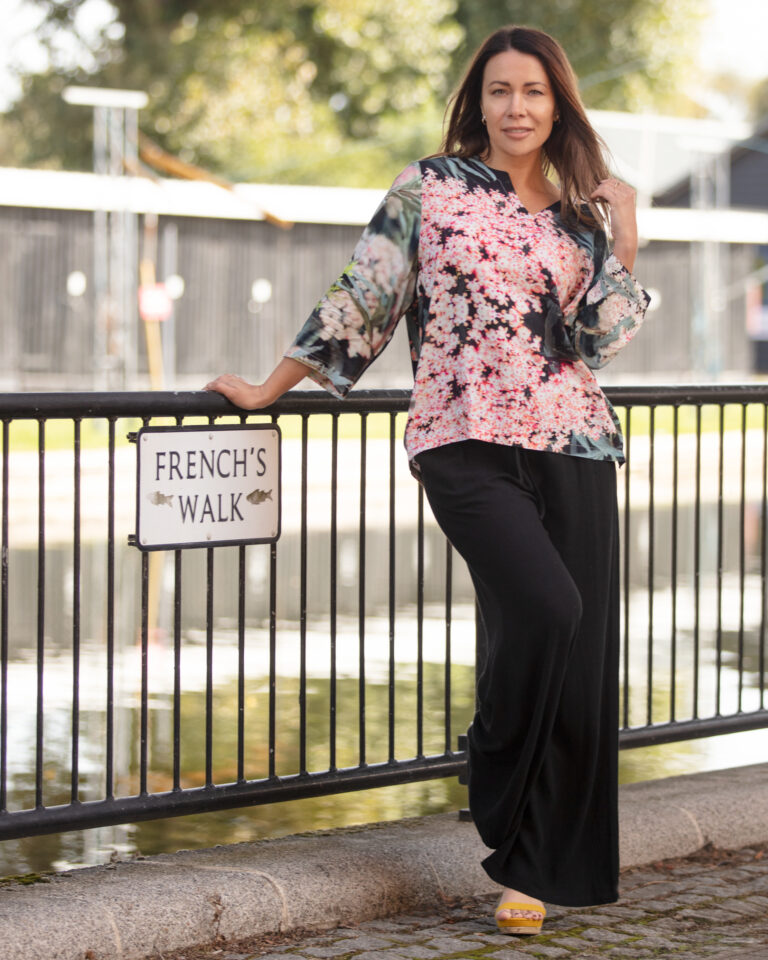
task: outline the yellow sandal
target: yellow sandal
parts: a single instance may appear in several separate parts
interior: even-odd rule
[[[506,902],[498,905],[495,912],[495,918],[498,929],[507,934],[515,934],[534,935],[540,933],[546,913],[545,908],[532,903]],[[508,910],[524,911],[537,914],[539,919],[527,917],[514,917],[503,919],[498,918],[499,911]]]

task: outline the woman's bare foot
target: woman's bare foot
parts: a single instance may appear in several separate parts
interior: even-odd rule
[[[511,888],[504,888],[498,904],[512,902],[516,903],[531,904],[531,911],[517,909],[513,910],[507,909],[496,911],[496,918],[500,920],[512,919],[517,917],[533,919],[538,919],[541,915],[543,904],[541,900],[529,896]]]

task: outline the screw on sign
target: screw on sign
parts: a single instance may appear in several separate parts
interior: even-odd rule
[[[139,287],[139,311],[141,318],[145,321],[166,321],[170,316],[173,309],[173,303],[164,283],[155,283],[153,284],[145,284]]]

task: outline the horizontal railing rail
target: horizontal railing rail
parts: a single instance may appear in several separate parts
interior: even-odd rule
[[[0,393],[0,419],[64,419],[108,417],[209,416],[217,417],[249,414],[235,407],[220,394],[204,391],[129,391],[100,393],[88,392]],[[696,405],[707,403],[768,403],[768,383],[741,383],[736,384],[650,385],[609,386],[604,391],[615,406]],[[268,414],[401,412],[408,409],[412,392],[407,389],[355,390],[343,401],[322,390],[293,390],[269,407],[253,413]]]
[[[473,712],[476,629],[471,583],[462,564],[437,529],[399,449],[410,390],[359,390],[342,402],[321,391],[293,391],[269,408],[249,414],[208,392],[0,394],[2,433],[2,558],[0,562],[0,839],[156,818],[459,775],[467,760],[457,741]],[[766,511],[768,476],[768,384],[611,387],[607,391],[625,426],[627,463],[620,476],[622,617],[621,748],[628,748],[768,727],[765,697]],[[129,545],[135,483],[135,451],[123,438],[139,424],[255,419],[281,424],[284,440],[284,530],[278,543],[147,554]]]

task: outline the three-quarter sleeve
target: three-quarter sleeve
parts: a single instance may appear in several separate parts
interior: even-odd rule
[[[381,203],[356,246],[351,262],[317,305],[284,355],[308,366],[308,376],[338,397],[344,397],[372,361],[384,348],[391,338],[398,321],[413,300],[418,264],[418,242],[421,218],[421,172],[418,164],[411,164],[399,175]]]
[[[650,297],[631,273],[608,248],[604,232],[598,231],[595,237],[594,255],[594,274],[588,288],[580,300],[570,323],[574,348],[583,361],[593,370],[603,367],[632,339],[642,324]]]

